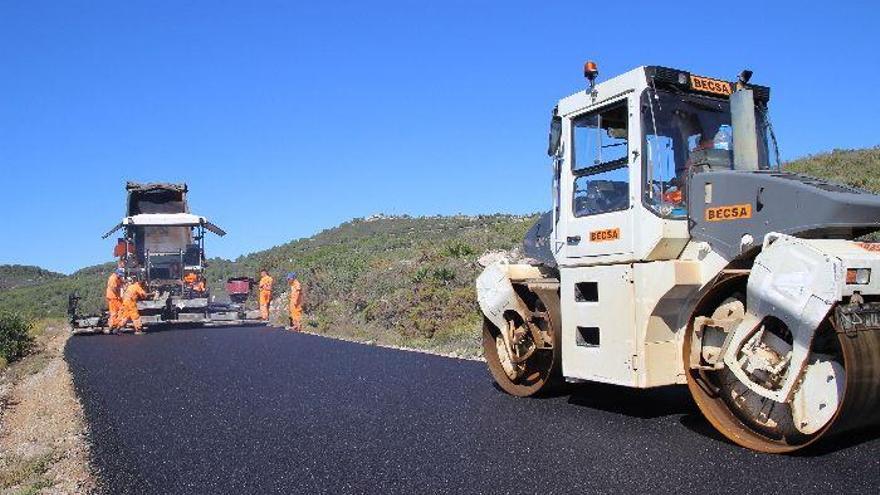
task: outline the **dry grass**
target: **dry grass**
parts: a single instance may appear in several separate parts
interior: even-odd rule
[[[88,466],[88,449],[84,434],[84,419],[81,406],[76,397],[67,364],[63,359],[63,349],[70,332],[61,327],[48,327],[38,338],[38,351],[10,367],[0,380],[0,487],[0,493],[38,493],[79,494],[94,491],[95,483]]]

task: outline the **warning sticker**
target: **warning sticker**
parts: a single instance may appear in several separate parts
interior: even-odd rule
[[[710,222],[717,221],[722,221],[737,220],[751,218],[752,214],[752,209],[751,204],[740,204],[736,205],[722,206],[717,207],[707,208],[705,212],[705,220]]]

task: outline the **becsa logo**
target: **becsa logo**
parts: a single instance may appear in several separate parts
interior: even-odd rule
[[[705,220],[710,222],[717,221],[722,221],[737,220],[751,218],[752,214],[752,209],[751,204],[741,204],[737,205],[722,206],[705,209]]]

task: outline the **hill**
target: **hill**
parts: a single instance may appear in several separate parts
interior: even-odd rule
[[[47,270],[36,266],[20,265],[0,265],[0,291],[40,284],[66,277],[65,275]]]
[[[537,216],[498,215],[470,217],[394,217],[378,216],[353,220],[310,237],[230,260],[212,258],[206,274],[213,294],[223,296],[225,280],[231,276],[257,276],[260,267],[269,269],[276,281],[276,302],[273,317],[277,323],[284,322],[285,272],[298,271],[305,286],[307,325],[313,331],[390,344],[406,345],[469,353],[478,350],[479,315],[473,281],[480,270],[474,259],[486,251],[510,249],[520,244],[523,236]],[[48,273],[42,278],[31,275],[14,278],[16,288],[0,291],[0,309],[14,309],[33,316],[63,316],[66,310],[67,294],[76,289],[83,297],[83,310],[94,311],[101,307],[104,282],[114,265],[108,263],[81,270],[69,276]],[[839,150],[807,157],[784,164],[786,170],[826,178],[880,193],[880,147],[860,150]],[[34,266],[29,273],[42,273]]]
[[[66,315],[68,295],[74,291],[83,296],[84,310],[90,312],[98,311],[104,306],[103,295],[105,281],[110,272],[115,267],[115,263],[111,262],[79,270],[71,275],[55,274],[32,284],[22,285],[10,290],[0,291],[0,310],[16,311],[32,317],[62,317]]]
[[[784,170],[822,178],[836,182],[871,191],[876,193],[880,192],[880,146],[871,148],[852,150],[834,150],[830,152],[808,156],[785,164]]]
[[[306,298],[307,323],[313,331],[390,344],[440,348],[444,350],[475,349],[479,316],[473,282],[480,269],[474,259],[488,250],[510,249],[518,245],[538,216],[489,215],[473,217],[383,217],[354,220],[314,236],[239,258],[235,261],[213,260],[207,274],[213,291],[220,294],[226,277],[243,274],[256,276],[260,268],[267,268],[276,280],[276,288],[281,300],[276,306],[278,321],[284,321],[284,273],[297,270],[303,282]]]

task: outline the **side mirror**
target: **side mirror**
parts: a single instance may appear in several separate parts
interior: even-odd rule
[[[562,125],[561,117],[556,114],[556,109],[554,109],[554,113],[551,119],[549,137],[548,149],[547,154],[552,157],[556,155],[560,145]]]

